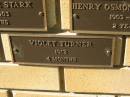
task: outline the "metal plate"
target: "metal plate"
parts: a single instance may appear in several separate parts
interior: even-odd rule
[[[10,38],[14,60],[14,62],[21,64],[32,64],[39,65],[66,66],[73,66],[90,67],[94,66],[99,67],[101,66],[106,67],[110,67],[113,65],[113,61],[115,42],[115,38],[111,37],[87,36],[66,36],[68,37],[62,36],[52,36],[54,35],[46,36],[15,36],[11,35]]]
[[[5,61],[5,57],[3,47],[1,37],[0,35],[0,62],[4,62]]]
[[[128,0],[72,0],[71,6],[72,8],[72,26],[72,30],[84,31],[100,31],[99,34],[102,30],[102,33],[104,33],[104,31],[114,31],[114,32],[118,31],[118,33],[122,32],[130,32],[130,1]],[[110,33],[112,32],[107,32]],[[84,32],[86,33],[88,32]],[[120,33],[122,34],[124,33]]]
[[[45,0],[0,0],[0,30],[3,31],[42,31],[47,30],[46,17]]]

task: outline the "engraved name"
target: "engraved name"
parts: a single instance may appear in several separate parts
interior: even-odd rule
[[[29,1],[3,1],[5,2],[0,2],[0,6],[1,10],[3,8],[33,8],[33,4],[32,6],[33,3]]]
[[[73,3],[72,7],[74,7],[71,9],[84,10],[99,10],[101,6],[100,2],[99,4],[97,3]]]
[[[92,47],[93,43],[90,41],[84,41],[86,40],[80,41],[53,41],[45,40],[47,41],[43,40],[29,40],[30,45],[37,46],[51,47]]]
[[[73,3],[72,5],[72,9],[75,10],[102,10],[100,9],[107,11],[124,11],[122,12],[127,11],[127,12],[130,11],[130,4],[124,3],[110,3],[112,4],[108,3],[110,4],[104,3]]]
[[[93,47],[93,42],[82,39],[83,40],[74,40],[70,41],[72,40],[68,41],[70,40],[65,41],[61,41],[47,40],[37,40],[33,39],[35,40],[28,40],[28,43],[32,46],[44,47],[48,47],[52,48],[53,56],[46,56],[45,60],[46,60],[50,63],[68,63],[72,64],[70,63],[75,63],[79,62],[80,58],[76,57],[77,56],[72,56],[71,53],[74,52],[70,49],[68,48],[86,48]]]

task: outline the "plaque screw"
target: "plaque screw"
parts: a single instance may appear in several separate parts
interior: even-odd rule
[[[44,16],[44,13],[40,11],[38,14],[40,15],[38,16]]]
[[[106,56],[110,57],[112,54],[112,53],[111,49],[105,49],[105,52]]]
[[[73,14],[73,18],[75,19],[79,19],[80,18],[79,15],[75,14]]]
[[[14,53],[14,54],[18,54],[19,52],[20,51],[16,48],[13,49]]]

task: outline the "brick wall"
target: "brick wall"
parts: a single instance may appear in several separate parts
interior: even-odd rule
[[[14,64],[11,62],[13,58],[11,50],[10,45],[8,34],[2,34],[2,39],[6,60],[6,61],[10,61],[8,62],[0,63],[0,97],[130,97],[130,67],[129,69],[130,63],[130,38],[128,37],[127,36],[125,50],[124,65],[122,68],[112,69],[95,69],[81,68],[57,67],[37,66],[23,66],[19,64]],[[61,13],[62,29],[70,29],[70,24],[69,15],[70,17],[69,10],[69,0],[61,0]],[[52,26],[57,21],[55,21],[50,17],[49,18],[49,25]],[[55,16],[54,15],[56,14],[52,14],[48,16]],[[49,12],[53,11],[55,10],[49,10],[51,11]]]

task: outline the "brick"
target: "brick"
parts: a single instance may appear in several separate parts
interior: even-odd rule
[[[0,88],[13,89],[23,89],[40,90],[59,90],[59,75],[58,68],[54,67],[56,68],[42,67],[38,67],[22,66],[0,66]]]
[[[96,95],[84,94],[79,94],[65,93],[58,93],[44,92],[34,92],[20,91],[13,91],[13,95],[15,95],[12,97],[98,97]]]
[[[89,93],[87,92],[92,93],[113,93],[117,94],[121,93],[126,94],[130,94],[130,78],[129,80],[130,73],[130,69],[125,68],[123,69],[88,69],[72,68],[65,68],[65,88],[67,92],[82,92]]]
[[[62,29],[70,29],[70,0],[60,0],[61,10],[61,25]]]
[[[99,95],[96,97],[116,97],[113,95]]]
[[[130,66],[130,38],[129,36],[126,40],[125,55],[124,60],[124,65],[126,66]]]
[[[46,0],[46,4],[47,18],[47,24],[50,29],[52,27],[57,23],[56,18],[56,9],[55,11],[56,7],[55,4],[56,6],[55,2],[57,1],[53,0]]]
[[[19,66],[19,64],[14,64],[11,62],[0,62],[0,66]]]
[[[5,56],[6,61],[12,61],[13,59],[11,48],[10,44],[9,35],[7,34],[1,34],[1,38],[2,38],[3,45]]]
[[[0,97],[8,97],[7,91],[5,90],[0,90]]]

